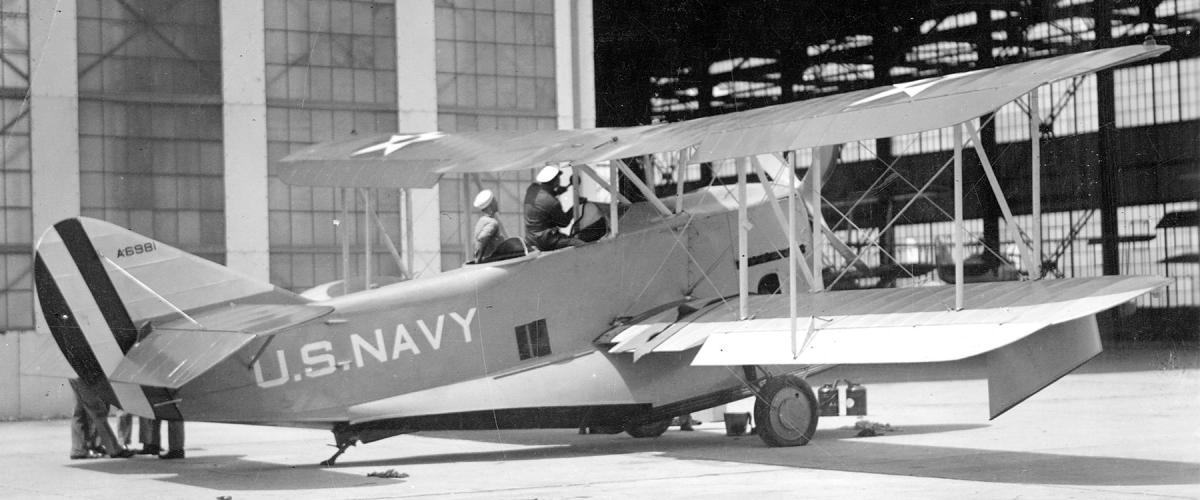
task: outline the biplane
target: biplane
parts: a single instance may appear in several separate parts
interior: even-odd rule
[[[962,150],[974,146],[1011,228],[1013,217],[978,138],[976,119],[1018,99],[1028,108],[1033,131],[1038,125],[1038,86],[1161,55],[1168,48],[1146,44],[1079,53],[676,123],[605,129],[363,135],[305,148],[280,161],[277,175],[290,185],[405,189],[434,187],[444,175],[520,172],[555,164],[572,169],[572,183],[586,175],[611,194],[608,204],[593,204],[603,236],[586,245],[558,250],[521,252],[509,258],[315,300],[255,279],[106,222],[85,218],[65,219],[45,231],[36,245],[36,288],[46,323],[76,375],[113,404],[142,417],[312,427],[331,429],[339,450],[323,464],[332,465],[347,447],[409,432],[444,429],[577,428],[621,429],[637,438],[661,435],[673,417],[754,395],[758,435],[771,447],[809,443],[818,421],[817,402],[804,377],[837,364],[940,362],[987,354],[990,412],[993,418],[1101,352],[1095,314],[1163,286],[1162,278],[1119,276],[970,283],[963,279]],[[822,182],[835,165],[837,144],[953,127],[956,147],[941,171],[954,172],[954,286],[833,291],[822,272],[822,254],[834,236],[822,217]],[[732,160],[737,185],[713,186],[661,197],[631,170],[625,159],[672,151],[682,165]],[[1040,231],[1034,227],[1020,258],[1040,263]],[[617,187],[624,177],[646,200],[625,204]],[[1040,200],[1038,143],[1034,140],[1033,200]],[[811,150],[813,161],[799,179],[796,151]],[[757,294],[755,285],[774,278],[781,293]],[[761,155],[769,155],[786,167],[767,173]],[[857,261],[854,250],[833,244],[834,249]]]

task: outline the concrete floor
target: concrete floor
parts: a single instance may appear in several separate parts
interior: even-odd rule
[[[896,431],[872,438],[854,438],[854,417],[822,418],[815,440],[805,448],[766,448],[756,436],[725,437],[723,424],[705,422],[697,433],[672,430],[660,438],[635,440],[624,435],[580,435],[571,430],[439,433],[402,436],[351,449],[333,469],[314,465],[332,453],[330,433],[323,431],[197,423],[188,424],[188,459],[169,462],[152,458],[68,460],[69,435],[67,421],[0,422],[0,497],[25,498],[422,498],[969,498],[1200,498],[1200,351],[1194,349],[1110,350],[996,420],[988,422],[986,388],[980,359],[944,365],[849,367],[814,378],[815,384],[842,376],[867,383],[871,421],[890,424]],[[403,479],[372,478],[366,474],[392,469],[409,475]]]

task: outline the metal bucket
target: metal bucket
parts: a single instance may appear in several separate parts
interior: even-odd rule
[[[738,436],[745,435],[751,419],[751,414],[747,412],[741,413],[724,413],[724,420],[727,436]]]

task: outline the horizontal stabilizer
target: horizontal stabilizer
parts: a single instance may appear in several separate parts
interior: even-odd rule
[[[182,331],[159,331],[134,346],[109,377],[111,381],[176,389],[199,376],[254,339],[255,335],[234,332]]]
[[[199,376],[237,351],[257,337],[266,336],[328,314],[333,308],[320,306],[267,304],[219,307],[194,316],[191,321],[179,319],[155,328],[152,332],[132,347],[109,378],[113,381],[159,387],[178,388]]]

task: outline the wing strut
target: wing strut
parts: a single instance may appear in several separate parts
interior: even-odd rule
[[[679,151],[678,153],[675,171],[676,193],[675,209],[677,213],[683,213],[683,198],[685,185],[686,169],[690,161],[691,151],[691,147],[687,147]]]
[[[366,206],[370,216],[374,221],[376,227],[382,237],[385,246],[397,266],[401,278],[408,279],[410,276],[397,248],[394,242],[391,238],[382,220],[371,206]]]
[[[1029,131],[1031,146],[1031,190],[1033,246],[1033,255],[1037,265],[1036,272],[1036,279],[1043,277],[1043,258],[1041,216],[1041,166],[1040,135],[1041,122],[1038,105],[1038,89],[1034,88],[1029,94]],[[1030,274],[1036,269],[1029,269]]]
[[[372,244],[373,240],[371,227],[372,225],[371,208],[371,197],[369,189],[363,189],[362,194],[364,201],[364,210],[365,224],[363,225],[364,247],[364,286],[363,290],[369,290],[373,272],[372,267]]]
[[[974,124],[968,120],[964,125],[971,137],[971,142],[977,154],[995,197],[1005,219],[1007,228],[1013,241],[1021,247],[1021,257],[1030,272],[1035,272],[1037,266],[1031,263],[1032,253],[1021,234],[1019,225],[1017,224],[990,162]]]
[[[758,159],[752,156],[751,163],[760,179],[764,180],[761,184],[767,193],[768,202],[772,208],[777,220],[783,227],[784,231],[791,231],[790,229],[795,222],[792,214],[785,216],[780,206],[771,183],[765,181],[767,174]],[[791,159],[783,159],[784,165],[790,165],[794,172],[786,177],[792,180],[788,195],[790,212],[795,212],[795,193],[796,189],[794,151]],[[795,241],[794,234],[789,239],[789,253],[792,260],[800,261],[803,256]],[[813,277],[807,265],[799,267],[808,283],[813,283]],[[794,280],[794,271],[788,277]]]
[[[800,345],[797,338],[797,289],[796,276],[797,262],[800,256],[797,250],[795,228],[795,221],[797,189],[796,163],[797,151],[791,151],[786,165],[788,171],[787,180],[789,185],[788,198],[787,230],[789,249],[794,258],[789,259],[788,268],[789,323],[792,353],[794,358],[798,358],[800,353]],[[812,277],[806,274],[806,278],[812,283]],[[800,269],[808,269],[802,265]],[[808,340],[806,336],[804,346]],[[774,196],[770,197],[774,202]]]
[[[619,209],[617,199],[622,198],[619,192],[619,177],[620,173],[618,168],[610,161],[609,170],[609,178],[610,208],[609,221],[611,228],[611,233],[614,238],[619,232]]]
[[[747,194],[746,183],[747,157],[738,157],[736,161],[738,213],[737,219],[738,223],[738,275],[739,297],[739,319],[744,320],[749,319],[748,310],[748,282],[749,278],[748,259],[748,232],[750,224],[747,212]]]
[[[952,234],[954,248],[952,256],[955,267],[955,311],[962,310],[964,301],[964,285],[963,212],[963,137],[961,125],[954,125],[953,130],[954,152],[953,162],[954,166],[954,222]]]
[[[662,215],[669,217],[673,214],[655,194],[653,190],[650,188],[630,170],[622,159],[611,160],[630,181]],[[648,165],[643,168],[650,168]]]
[[[617,181],[610,183],[599,176],[589,165],[584,164],[570,165],[576,168],[594,181],[603,189],[609,192],[612,199],[619,200],[624,203],[632,203],[626,197],[620,194],[618,190],[614,190],[612,186]],[[611,174],[610,177],[616,177]]]
[[[827,160],[831,166],[834,160],[833,154],[838,149],[824,146],[816,149],[816,158],[813,158],[807,177],[811,182],[811,195],[810,216],[812,220],[812,248],[811,252],[813,256],[812,266],[812,280],[810,284],[810,291],[814,293],[821,292],[824,288],[822,275],[824,236],[822,229],[823,221],[821,196],[822,188],[822,175],[821,170]]]
[[[583,209],[580,202],[581,198],[580,192],[581,186],[581,178],[579,169],[572,169],[570,180],[572,196],[572,213],[573,211],[572,222],[574,225],[573,231],[579,231],[578,224],[580,220]]]
[[[342,204],[341,219],[339,222],[339,227],[342,238],[341,244],[342,256],[342,281],[343,295],[350,294],[349,282],[350,264],[351,260],[350,253],[350,236],[349,231],[351,227],[349,223],[349,193],[351,193],[353,188],[342,188],[341,199]]]

